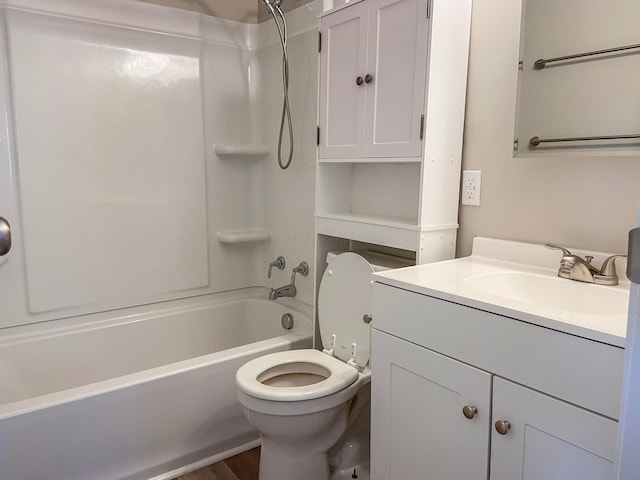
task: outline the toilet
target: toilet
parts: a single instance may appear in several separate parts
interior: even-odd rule
[[[326,480],[343,477],[339,472],[347,466],[335,465],[348,458],[355,462],[368,462],[368,438],[363,439],[361,424],[368,421],[370,371],[369,366],[370,326],[362,317],[371,314],[371,273],[376,270],[363,256],[353,252],[348,252],[332,257],[323,275],[318,296],[318,319],[324,350],[309,349],[286,351],[266,355],[248,362],[237,371],[236,380],[239,400],[250,423],[261,433],[262,443],[259,480]],[[329,454],[334,459],[335,474],[330,477]],[[375,254],[376,259],[388,256]],[[350,438],[348,428],[355,432]],[[413,262],[404,261],[403,267]]]

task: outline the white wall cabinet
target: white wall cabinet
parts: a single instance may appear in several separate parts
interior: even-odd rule
[[[371,480],[414,479],[446,480],[455,479],[525,480],[573,479],[612,480],[617,430],[617,408],[621,388],[611,379],[622,366],[621,349],[401,289],[375,283],[374,292],[372,347],[372,415]],[[470,421],[463,416],[463,406],[476,406],[477,412]],[[508,422],[509,428],[499,434],[497,422]],[[586,378],[574,373],[577,367],[590,373]],[[552,369],[544,368],[547,358],[556,366]]]
[[[414,251],[417,264],[454,257],[455,252],[464,113],[471,13],[471,0],[361,0],[328,11],[321,18],[318,163],[316,193],[317,234]]]
[[[369,0],[326,16],[320,24],[324,46],[320,54],[321,71],[320,104],[320,135],[319,158],[402,157],[420,157],[422,153],[423,117],[427,60],[427,43],[429,23],[427,15],[427,0]]]

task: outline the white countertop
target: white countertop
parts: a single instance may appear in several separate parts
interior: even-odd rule
[[[372,278],[377,282],[508,317],[562,332],[623,348],[625,345],[629,283],[624,276],[624,262],[620,262],[618,273],[621,277],[621,284],[613,287],[584,283],[557,277],[557,266],[561,253],[544,249],[543,245],[538,245],[483,238],[476,238],[474,242],[473,255],[464,258],[375,273]],[[594,264],[601,260],[606,254],[596,254]]]

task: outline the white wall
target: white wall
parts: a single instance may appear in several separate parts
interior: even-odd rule
[[[472,238],[478,235],[533,242],[550,242],[600,251],[622,253],[626,252],[628,230],[634,227],[637,201],[640,189],[640,157],[512,158],[517,78],[520,13],[520,0],[474,0],[463,159],[463,169],[482,170],[482,194],[480,207],[461,206],[458,251],[458,256],[470,255]]]

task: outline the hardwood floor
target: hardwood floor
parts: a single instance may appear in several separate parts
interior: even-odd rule
[[[201,469],[179,477],[174,480],[258,480],[260,448],[256,448]]]

